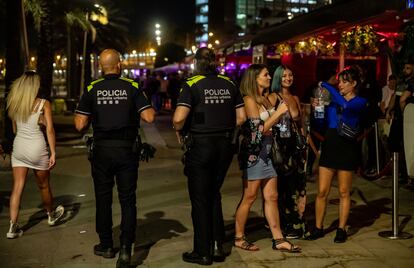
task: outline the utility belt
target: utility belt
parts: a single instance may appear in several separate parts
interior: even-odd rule
[[[154,147],[147,143],[142,143],[140,135],[138,135],[135,140],[122,140],[114,139],[116,140],[102,139],[94,140],[93,137],[87,137],[86,143],[88,150],[88,160],[92,160],[93,156],[94,147],[121,148],[131,148],[132,152],[137,154],[139,161],[144,161],[148,162],[149,159],[154,157],[156,150]]]
[[[231,140],[231,145],[238,147],[239,141],[239,139],[240,127],[237,127],[232,130],[219,131],[213,132],[208,132],[204,133],[200,132],[195,132],[189,131],[191,132],[183,133],[181,136],[182,147],[180,148],[182,149],[184,153],[182,159],[183,164],[185,161],[185,154],[189,151],[190,151],[194,143],[194,139],[200,138],[215,137],[222,137],[227,138]],[[214,146],[214,144],[211,145]]]
[[[203,133],[199,132],[190,132],[190,135],[194,137],[223,137],[231,139],[231,144],[233,145],[237,145],[239,142],[240,127],[235,127],[234,129],[230,130]]]
[[[99,147],[124,147],[128,148],[129,147],[133,148],[137,141],[135,140],[96,140],[98,141],[94,141],[94,146]]]

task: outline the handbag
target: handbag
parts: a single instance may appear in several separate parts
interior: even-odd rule
[[[355,128],[348,125],[342,120],[342,108],[338,109],[337,110],[337,119],[338,117],[337,126],[337,132],[339,136],[343,137],[348,140],[355,140],[357,137],[359,133],[359,127],[355,127]]]
[[[337,131],[339,135],[340,136],[345,138],[349,140],[354,140],[356,139],[358,134],[359,134],[359,128],[353,128],[345,123],[340,119],[339,118],[337,125]]]
[[[293,129],[296,134],[295,138],[296,140],[296,148],[301,151],[306,149],[307,148],[307,144],[306,137],[300,132],[296,122],[292,120],[293,122]]]
[[[274,166],[279,166],[283,164],[283,156],[278,143],[275,135],[273,135],[272,142],[271,152],[271,156],[272,162]]]

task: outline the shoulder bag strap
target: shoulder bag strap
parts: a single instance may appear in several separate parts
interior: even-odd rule
[[[46,100],[45,99],[41,99],[40,103],[37,110],[38,112],[42,112],[44,105]]]

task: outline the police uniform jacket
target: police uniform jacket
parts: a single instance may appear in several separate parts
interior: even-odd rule
[[[87,92],[84,93],[75,112],[84,115],[91,116],[92,120],[92,126],[94,130],[94,140],[105,139],[135,139],[140,120],[140,112],[151,107],[149,102],[143,91],[138,87],[138,83],[130,79],[124,78],[114,74],[107,74],[103,78],[93,81],[87,88]]]
[[[240,107],[245,106],[240,93],[231,79],[225,76],[214,74],[208,74],[206,75],[196,75],[187,79],[180,91],[180,95],[176,106],[185,106],[191,109],[189,116],[187,119],[185,128],[192,133],[213,133],[233,130],[236,124],[236,114],[235,110]]]

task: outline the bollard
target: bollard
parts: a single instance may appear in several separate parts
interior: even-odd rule
[[[382,237],[392,239],[408,239],[414,237],[410,233],[402,232],[399,231],[399,211],[398,184],[398,172],[399,174],[398,167],[399,167],[398,152],[393,152],[393,182],[392,205],[392,231],[384,231],[377,233]]]
[[[378,126],[378,122],[375,122],[374,125],[375,136],[375,140],[376,158],[376,172],[378,176],[380,172],[380,164],[379,147],[379,137]]]

